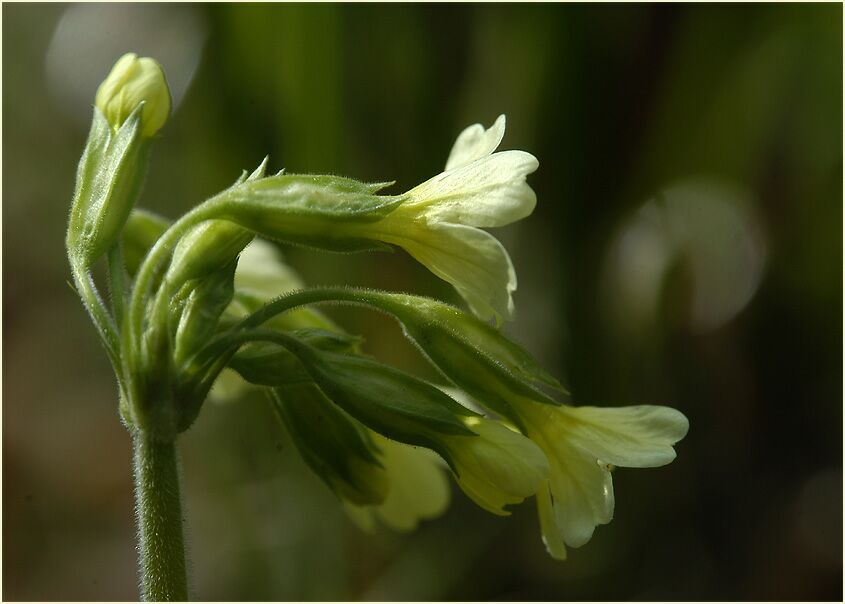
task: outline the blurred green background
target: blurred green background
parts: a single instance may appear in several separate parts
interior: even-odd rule
[[[408,535],[364,534],[348,521],[327,488],[307,470],[261,396],[230,405],[209,404],[181,442],[193,597],[204,599],[391,600],[842,599],[842,7],[838,5],[177,5],[4,5],[3,18],[3,599],[136,599],[129,439],[117,419],[114,382],[105,356],[68,280],[63,240],[75,169],[86,136],[95,89],[119,55],[129,50],[161,60],[174,91],[175,110],[154,151],[142,204],[174,218],[271,154],[271,170],[335,173],[372,181],[396,179],[401,191],[441,171],[454,138],[464,126],[507,113],[509,128],[502,148],[524,148],[539,157],[540,170],[529,178],[540,200],[533,217],[497,232],[511,253],[520,279],[516,320],[505,329],[567,383],[579,404],[669,404],[688,415],[692,427],[670,467],[615,472],[617,518],[562,564],[546,556],[531,501],[503,520],[478,509],[456,489],[448,514]],[[366,285],[433,295],[460,304],[454,292],[403,254],[327,255],[292,249],[285,254],[309,282]],[[369,353],[426,377],[432,374],[395,325],[365,311],[331,312],[350,329],[367,335]]]

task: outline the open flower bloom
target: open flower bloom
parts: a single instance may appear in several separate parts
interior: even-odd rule
[[[486,130],[479,124],[468,127],[459,135],[450,153],[445,171],[408,191],[403,202],[382,220],[363,226],[367,237],[400,246],[436,275],[452,284],[466,301],[473,312],[484,320],[512,318],[514,307],[511,294],[517,287],[516,275],[508,253],[496,238],[476,227],[497,227],[507,225],[530,215],[536,204],[536,196],[526,182],[526,176],[537,169],[538,163],[534,156],[524,151],[512,150],[494,153],[505,133],[505,116],[501,115],[490,129]]]
[[[549,478],[537,493],[537,501],[543,539],[550,554],[557,559],[566,559],[566,546],[579,547],[590,540],[597,525],[609,523],[613,519],[614,497],[611,473],[613,466],[645,468],[662,466],[671,462],[676,456],[673,445],[685,436],[689,425],[686,417],[675,409],[659,406],[634,406],[615,408],[548,406],[524,399],[515,405],[524,424],[527,435],[545,452],[550,464]]]

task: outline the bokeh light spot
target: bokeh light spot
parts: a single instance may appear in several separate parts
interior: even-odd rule
[[[127,51],[156,58],[163,66],[171,89],[174,111],[178,108],[199,62],[206,33],[206,26],[199,13],[188,5],[164,4],[70,4],[57,24],[46,53],[46,73],[49,90],[56,103],[70,118],[82,123],[89,123],[93,94],[116,60]]]
[[[606,264],[604,283],[605,302],[614,322],[627,331],[654,324],[658,317],[670,270],[680,264],[688,277],[691,289],[685,314],[689,329],[698,334],[717,329],[735,317],[751,300],[760,283],[766,263],[766,247],[761,226],[746,194],[729,184],[691,181],[669,187],[639,208],[620,228],[612,243]]]

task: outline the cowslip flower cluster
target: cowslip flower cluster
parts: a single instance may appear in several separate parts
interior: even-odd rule
[[[689,423],[679,411],[658,405],[609,408],[571,406],[567,391],[522,348],[498,331],[502,321],[513,318],[516,274],[507,250],[485,228],[503,226],[530,216],[537,199],[526,178],[539,167],[536,157],[523,151],[497,151],[506,131],[503,115],[488,130],[477,123],[460,132],[442,172],[401,194],[383,194],[390,182],[370,184],[339,176],[266,173],[268,160],[174,222],[135,207],[150,140],[170,116],[170,97],[162,71],[154,61],[130,55],[121,58],[97,94],[92,129],[79,168],[67,235],[68,254],[77,288],[98,329],[117,376],[121,417],[136,442],[172,443],[194,422],[208,396],[235,396],[245,383],[262,389],[307,464],[339,498],[353,519],[366,528],[380,523],[405,531],[445,511],[450,497],[445,475],[451,473],[461,490],[484,510],[501,515],[531,496],[536,498],[543,540],[553,558],[566,558],[566,548],[586,544],[596,527],[612,520],[614,503],[611,473],[614,467],[657,467],[674,460],[673,445],[685,436]],[[429,298],[349,287],[309,288],[279,256],[277,243],[304,245],[322,251],[365,252],[400,247],[436,275],[453,285],[471,312]],[[392,316],[443,377],[443,384],[432,384],[365,355],[361,337],[349,334],[313,305],[323,303],[364,305]],[[109,271],[109,304],[99,295],[91,267],[105,256]],[[455,398],[474,401],[472,409]]]

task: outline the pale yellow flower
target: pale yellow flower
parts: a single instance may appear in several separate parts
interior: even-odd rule
[[[369,437],[380,451],[378,457],[384,469],[389,486],[385,500],[377,505],[356,505],[348,500],[344,501],[344,508],[352,519],[364,530],[372,530],[378,521],[394,530],[404,532],[414,530],[421,520],[431,519],[441,515],[448,506],[450,498],[449,484],[442,463],[433,451],[392,441],[370,430]]]
[[[103,114],[113,129],[118,130],[123,123],[138,106],[141,102],[145,102],[141,118],[141,134],[146,137],[151,137],[160,130],[169,117],[171,106],[170,92],[161,66],[153,59],[144,57],[140,58],[135,53],[127,53],[118,60],[107,77],[100,86],[96,95],[95,105]]]
[[[478,417],[468,417],[464,421],[477,436],[454,436],[442,438],[449,453],[449,459],[454,467],[458,484],[463,491],[481,507],[496,515],[510,515],[505,506],[519,503],[536,493],[549,473],[549,465],[541,449],[533,442],[518,432],[507,427],[501,422]]]
[[[468,127],[457,138],[443,172],[408,191],[403,202],[382,220],[356,228],[367,237],[400,246],[436,275],[452,284],[467,302],[473,312],[483,319],[512,318],[514,309],[512,293],[517,288],[517,277],[510,257],[496,237],[476,227],[497,227],[506,225],[530,215],[536,204],[536,196],[526,182],[526,176],[537,169],[538,163],[534,155],[518,150],[495,152],[505,132],[505,116],[500,116],[491,128],[486,130],[479,124]]]
[[[566,559],[566,546],[578,547],[590,541],[596,526],[611,522],[614,511],[614,497],[611,473],[614,466],[642,468],[664,466],[676,457],[673,445],[686,436],[689,424],[687,418],[677,410],[661,406],[634,406],[614,408],[550,406],[523,399],[513,401],[527,434],[544,452],[550,463],[549,477],[536,494],[543,538],[550,554],[557,559]]]

